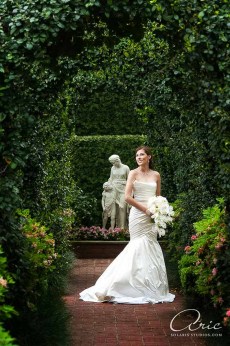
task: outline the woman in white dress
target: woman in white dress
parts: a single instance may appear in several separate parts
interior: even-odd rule
[[[129,223],[130,241],[124,249],[114,260],[103,273],[92,287],[86,289],[80,293],[80,299],[93,302],[109,302],[116,303],[137,304],[167,302],[172,302],[175,297],[173,294],[169,293],[166,269],[163,254],[160,246],[157,240],[157,233],[152,222],[150,211],[147,207],[147,203],[149,198],[160,194],[161,185],[160,174],[152,169],[152,156],[149,147],[143,146],[136,149],[136,160],[138,168],[130,171],[127,182],[125,192],[125,201],[132,206],[129,215]]]

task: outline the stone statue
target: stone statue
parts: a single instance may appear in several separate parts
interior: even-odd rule
[[[130,170],[128,166],[123,164],[122,163],[119,156],[117,155],[111,155],[109,158],[109,162],[113,165],[111,169],[110,177],[108,181],[112,184],[115,194],[116,217],[116,227],[122,228],[123,229],[127,228],[127,224],[128,206],[126,202],[125,201],[125,189],[126,183]]]
[[[111,228],[114,229],[115,227],[116,208],[115,199],[115,191],[111,183],[109,182],[105,182],[103,185],[102,200],[101,200],[103,212],[102,215],[102,220],[103,228],[107,228],[106,227],[108,221],[108,218],[111,218]]]

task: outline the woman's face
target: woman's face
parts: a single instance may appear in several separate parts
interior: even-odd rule
[[[149,162],[149,161],[151,157],[151,155],[147,155],[145,151],[143,150],[145,149],[141,149],[137,151],[136,156],[136,161],[139,166],[142,166],[147,164],[148,166]]]

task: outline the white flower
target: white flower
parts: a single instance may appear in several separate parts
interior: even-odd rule
[[[155,197],[151,197],[148,201],[148,208],[152,215],[151,216],[155,223],[156,229],[158,233],[159,237],[163,236],[165,235],[165,231],[168,223],[172,223],[174,214],[173,208],[174,207],[170,206],[166,198],[162,196],[153,196]]]

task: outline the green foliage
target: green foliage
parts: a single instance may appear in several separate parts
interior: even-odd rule
[[[187,193],[179,194],[177,200],[172,204],[174,208],[175,214],[175,218],[172,227],[172,229],[168,236],[168,249],[172,257],[179,259],[183,253],[183,250],[194,229],[193,224],[196,220],[199,220],[202,216],[202,210],[211,204],[215,204],[214,198],[211,198],[209,194],[205,193],[201,197],[201,195],[191,190],[190,189]]]
[[[4,303],[5,297],[6,294],[9,286],[10,285],[14,283],[14,281],[11,276],[7,270],[7,266],[6,259],[3,255],[4,255],[2,250],[0,246],[0,302],[1,304]],[[5,319],[10,317],[15,311],[13,307],[6,305],[2,305],[0,306],[1,318],[1,322]]]
[[[13,306],[9,305],[5,303],[5,300],[7,300],[7,293],[9,286],[10,285],[14,283],[14,281],[9,273],[7,269],[7,262],[6,257],[5,257],[1,247],[0,248],[0,339],[1,345],[10,346],[16,346],[15,339],[11,337],[10,333],[4,328],[3,323],[6,319],[9,319],[12,315],[16,315],[17,314]]]
[[[18,213],[20,217],[22,233],[26,240],[22,259],[25,264],[26,270],[27,272],[23,279],[24,288],[23,289],[26,299],[26,303],[29,309],[33,310],[36,309],[36,305],[41,294],[47,291],[49,274],[55,269],[55,261],[58,255],[55,251],[55,241],[52,234],[47,232],[49,230],[44,226],[42,225],[34,219],[30,217],[29,210],[19,210]]]
[[[59,290],[49,289],[46,294],[40,297],[36,312],[28,310],[27,313],[22,315],[17,319],[15,319],[13,329],[14,333],[17,337],[18,341],[20,345],[46,346],[55,345],[68,346],[70,345],[69,322],[70,317],[63,299],[60,299],[59,294]],[[26,333],[23,331],[26,325]]]
[[[70,154],[70,148],[68,144],[68,131],[63,120],[52,115],[48,118],[40,119],[37,123],[35,130],[30,135],[28,139],[31,147],[31,159],[27,165],[27,169],[24,174],[24,182],[25,188],[24,197],[25,203],[29,203],[31,210],[40,210],[40,212],[52,211],[58,208],[68,208],[71,199],[75,192],[75,185],[71,177]],[[55,105],[50,108],[50,112],[54,111]],[[36,180],[36,186],[34,183]]]
[[[25,207],[30,207],[31,211],[35,215],[48,226],[55,236],[55,240],[62,245],[61,252],[68,251],[68,233],[72,223],[79,224],[93,222],[89,211],[94,207],[96,202],[95,198],[86,195],[74,179],[74,169],[72,160],[74,154],[71,140],[72,126],[71,118],[68,118],[67,110],[60,103],[59,99],[51,106],[49,111],[53,112],[49,118],[40,119],[36,128],[35,132],[31,134],[29,141],[32,149],[31,162],[27,164],[27,169],[24,174],[24,182],[23,199]]]
[[[7,300],[13,304],[18,312],[19,316],[13,316],[7,325],[13,336],[16,337],[20,344],[32,344],[42,345],[41,341],[48,345],[54,343],[67,337],[67,330],[66,326],[67,320],[67,314],[63,307],[61,310],[59,307],[62,302],[60,298],[63,294],[66,283],[66,277],[73,260],[73,255],[67,252],[65,246],[60,243],[60,239],[56,242],[50,230],[35,219],[30,217],[29,210],[19,210],[19,227],[20,231],[17,235],[20,248],[14,249],[12,254],[10,252],[10,267],[15,284],[9,290],[7,296]],[[49,327],[56,330],[51,333],[43,333],[44,327],[43,320],[49,320]],[[68,211],[64,212],[68,215],[64,215],[66,226],[70,223]],[[57,329],[62,330],[62,337]],[[55,328],[55,324],[60,327]],[[51,305],[51,296],[53,303]],[[27,332],[25,333],[25,324]],[[60,317],[56,315],[60,313]],[[65,245],[65,238],[63,242]]]
[[[191,294],[196,294],[208,298],[209,302],[222,311],[223,321],[224,325],[229,325],[230,319],[226,320],[226,312],[229,307],[230,299],[228,283],[230,278],[229,263],[229,235],[227,231],[226,218],[226,213],[224,207],[223,199],[219,199],[217,204],[212,207],[208,208],[203,211],[203,219],[194,223],[194,232],[196,233],[191,236],[191,244],[185,247],[185,253],[179,261],[179,269],[182,286],[185,291]]]
[[[194,132],[190,142],[201,142],[206,149],[203,154],[210,167],[210,171],[217,185],[217,194],[225,196],[227,203],[229,184],[229,141],[229,118],[228,114],[229,82],[229,35],[227,1],[218,2],[214,1],[204,2],[195,1],[189,5],[187,1],[181,0],[172,2],[156,1],[156,10],[160,15],[160,20],[164,27],[163,32],[172,34],[171,41],[175,56],[183,51],[184,62],[168,73],[167,87],[171,89],[170,102],[166,107],[162,104],[168,117],[176,108],[180,112],[180,128],[184,130],[190,127]],[[154,108],[159,110],[159,106],[154,103]]]
[[[168,250],[170,254],[171,258],[178,259],[182,256],[183,252],[184,246],[187,242],[188,236],[188,232],[192,230],[188,230],[185,233],[182,227],[184,222],[187,215],[183,215],[187,213],[186,212],[183,205],[183,201],[186,200],[186,194],[182,195],[180,195],[180,199],[178,198],[175,202],[171,203],[173,207],[174,213],[174,219],[171,227],[171,231],[168,234]],[[187,223],[189,227],[190,224],[190,219],[187,219]]]
[[[69,115],[74,112],[76,117],[75,126],[75,132],[77,136],[98,135],[126,135],[130,134],[135,135],[143,133],[143,124],[136,113],[132,102],[128,95],[124,95],[123,93],[101,92],[97,91],[86,99],[82,96],[78,103],[71,112],[71,108],[69,111]]]
[[[0,322],[0,335],[1,345],[4,346],[17,346],[17,345],[15,341],[15,339],[10,336],[9,332],[6,331],[1,324]]]

